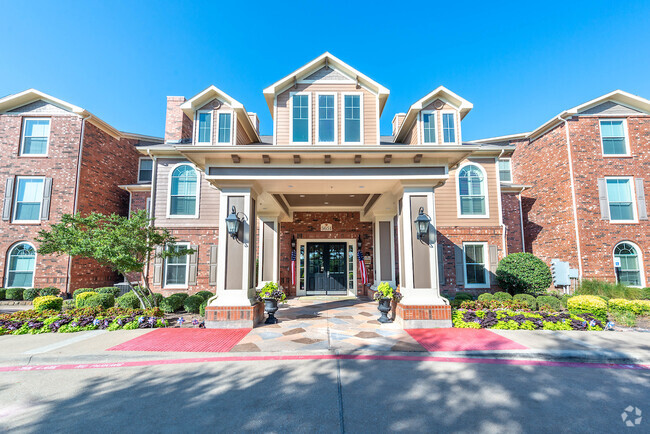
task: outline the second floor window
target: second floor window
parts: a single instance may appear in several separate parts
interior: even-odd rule
[[[309,142],[309,96],[304,94],[298,94],[293,96],[292,101],[293,110],[292,119],[292,125],[293,129],[292,134],[292,142]]]
[[[499,173],[500,181],[503,182],[512,182],[511,161],[510,159],[501,159],[503,160],[499,160]]]
[[[335,142],[335,95],[318,95],[318,142]]]
[[[437,143],[436,136],[435,113],[423,113],[422,117],[423,125],[423,143]]]
[[[600,122],[600,126],[602,141],[603,155],[628,155],[626,134],[625,133],[625,125],[623,120],[604,120]]]
[[[14,217],[13,221],[18,222],[39,222],[40,220],[44,189],[44,178],[25,178],[19,177],[17,180],[17,185],[14,208]]]
[[[195,216],[197,213],[197,191],[198,178],[195,169],[188,165],[180,165],[173,170],[171,179],[171,183],[169,211],[169,216]]]
[[[466,165],[460,169],[458,177],[458,184],[460,207],[460,216],[477,216],[479,217],[487,215],[486,210],[485,177],[482,170],[476,165]]]
[[[351,143],[361,143],[361,95],[344,95],[344,128],[345,134],[344,141]]]
[[[455,143],[456,141],[455,135],[454,114],[452,113],[443,113],[442,117],[443,125],[443,137],[444,143]]]
[[[219,126],[218,143],[231,143],[231,113],[219,113]]]
[[[140,165],[138,175],[138,182],[152,182],[152,175],[153,163],[151,159],[146,159],[144,158],[140,160]]]
[[[50,119],[36,118],[29,118],[24,120],[23,135],[20,155],[31,155],[40,156],[47,155],[50,132]]]
[[[198,132],[197,143],[210,143],[211,141],[212,117],[212,113],[208,112],[199,112],[198,117]]]
[[[634,212],[632,185],[631,178],[611,178],[606,180],[607,192],[607,197],[611,221],[635,221]]]

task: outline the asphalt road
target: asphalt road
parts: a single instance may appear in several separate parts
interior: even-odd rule
[[[427,432],[619,432],[650,432],[650,370],[615,369],[584,367],[516,366],[477,363],[377,360],[324,360],[279,360],[229,361],[95,369],[20,372],[0,372],[0,432],[128,433],[135,432]],[[640,425],[626,429],[620,414],[630,405],[638,407],[645,413]]]

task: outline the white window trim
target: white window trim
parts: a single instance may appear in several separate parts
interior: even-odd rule
[[[216,132],[215,136],[216,144],[222,146],[229,145],[233,145],[234,133],[234,124],[235,116],[234,111],[230,110],[222,110],[214,112],[216,115],[216,122],[212,123],[216,125]],[[230,114],[230,136],[228,142],[219,142],[219,138],[221,122],[220,115],[222,114]]]
[[[481,164],[469,161],[461,164],[457,169],[455,174],[456,188],[457,216],[458,218],[467,219],[490,219],[490,207],[488,187],[488,179],[487,172]],[[459,176],[460,173],[463,168],[469,165],[477,166],[483,174],[484,178],[485,215],[463,215],[461,211],[460,189]]]
[[[31,157],[44,157],[48,156],[51,133],[51,118],[47,117],[26,117],[23,119],[23,123],[21,135],[20,156]],[[28,120],[46,120],[49,122],[48,129],[48,133],[45,150],[45,154],[25,154],[24,151],[26,124]]]
[[[613,224],[638,224],[639,222],[638,218],[637,203],[635,187],[634,177],[628,176],[620,176],[618,177],[612,176],[608,177],[605,177],[605,184],[608,210],[610,215],[610,219],[609,222]],[[609,197],[609,193],[607,184],[607,180],[613,180],[616,179],[621,179],[628,180],[630,186],[631,200],[633,208],[633,220],[615,220],[611,219],[611,211]]]
[[[512,158],[498,158],[497,161],[497,167],[499,180],[501,183],[512,184],[513,182]],[[499,162],[501,161],[508,161],[509,163],[510,179],[509,181],[505,181],[501,180]]]
[[[490,288],[489,272],[488,268],[489,264],[488,253],[488,242],[463,242],[463,262],[464,284],[465,288]],[[466,246],[470,246],[479,245],[483,247],[484,268],[485,280],[486,284],[468,284],[467,275],[467,264],[466,259],[467,259],[465,251],[466,250]]]
[[[153,181],[153,159],[149,157],[141,157],[139,158],[138,171],[138,177],[137,182],[140,183],[152,183]],[[152,179],[149,181],[142,181],[140,178],[140,174],[142,162],[144,160],[148,160],[152,161],[152,166],[151,170],[152,174]]]
[[[303,145],[309,145],[313,144],[312,129],[312,97],[310,92],[290,92],[290,105],[289,103],[290,115],[289,119],[290,121],[290,125],[289,134],[290,144]],[[308,95],[308,142],[294,142],[293,139],[293,97],[297,95]]]
[[[189,255],[186,255],[186,262],[185,283],[181,285],[176,284],[172,285],[168,285],[166,280],[167,276],[167,264],[168,258],[165,258],[164,263],[163,284],[163,288],[178,289],[183,289],[188,288],[189,272]],[[172,244],[176,246],[181,246],[190,249],[190,242],[176,242]],[[167,251],[169,247],[169,244],[164,247]]]
[[[600,140],[601,144],[601,151],[603,158],[607,158],[630,157],[631,155],[629,139],[628,128],[627,122],[626,118],[599,118],[598,120]],[[604,154],[604,145],[602,131],[602,121],[622,121],[623,125],[622,123],[624,134],[624,138],[626,153],[624,154]]]
[[[421,131],[420,137],[422,138],[421,143],[427,145],[434,144],[438,144],[438,136],[439,132],[438,127],[438,119],[437,110],[422,110],[419,117],[419,121]],[[435,128],[434,142],[425,142],[424,138],[425,136],[423,117],[424,114],[428,114],[433,115],[434,119],[433,120]]]
[[[32,279],[31,286],[27,286],[26,288],[33,288],[35,279],[37,259],[37,255],[38,255],[36,247],[31,242],[23,241],[19,241],[10,246],[7,252],[6,260],[6,264],[5,281],[4,288],[21,288],[24,286],[9,286],[9,282],[10,260],[12,251],[18,246],[22,244],[26,244],[30,246],[34,249],[35,253],[34,258],[34,268],[32,274]]]
[[[196,141],[194,142],[198,145],[212,145],[213,138],[214,134],[214,124],[215,126],[214,111],[212,110],[199,110],[196,112],[195,129],[195,135]],[[200,124],[199,119],[201,113],[209,113],[211,117],[210,126],[209,142],[199,142],[199,132]]]
[[[199,218],[200,195],[201,177],[200,171],[192,164],[188,162],[182,162],[176,164],[171,167],[168,176],[168,183],[166,213],[166,218],[171,219],[179,219],[186,218],[190,219],[195,218]],[[195,215],[171,215],[171,195],[172,177],[174,170],[180,166],[184,165],[191,167],[195,171],[197,178],[196,200]]]
[[[14,196],[12,205],[13,207],[12,219],[12,223],[23,223],[28,224],[41,223],[40,217],[42,212],[43,202],[43,196],[41,195],[38,215],[39,217],[37,220],[18,220],[16,217],[17,212],[18,196],[18,192],[20,180],[27,179],[37,179],[42,180],[43,190],[45,186],[45,177],[39,176],[16,176],[16,182],[14,192]]]
[[[645,265],[643,259],[643,252],[636,243],[626,240],[624,240],[617,243],[612,250],[612,259],[615,259],[615,251],[618,246],[623,243],[632,245],[636,251],[640,276],[640,280],[641,286],[636,286],[628,285],[628,286],[644,288],[646,287],[645,270]],[[618,277],[616,277],[617,283],[618,281]]]
[[[347,92],[341,94],[341,105],[342,109],[341,124],[341,143],[345,145],[360,145],[364,144],[364,96],[363,92]],[[360,142],[349,142],[345,140],[345,96],[353,96],[356,95],[360,96]]]
[[[442,141],[441,144],[459,144],[460,137],[459,136],[459,124],[457,121],[457,112],[454,110],[445,109],[440,111],[439,123],[440,127],[440,137]],[[453,116],[454,134],[454,142],[446,142],[444,138],[444,114],[450,114]]]
[[[320,92],[316,94],[315,103],[316,121],[315,119],[316,140],[317,145],[339,145],[338,134],[338,100],[336,92]],[[321,96],[334,96],[334,140],[331,142],[320,142],[320,132],[319,127],[320,123],[319,98]]]

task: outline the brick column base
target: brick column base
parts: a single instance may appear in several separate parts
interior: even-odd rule
[[[205,310],[205,324],[206,328],[252,328],[257,324],[264,320],[264,303],[259,302],[251,306],[207,306]]]
[[[451,314],[451,306],[447,305],[405,305],[398,303],[395,308],[395,321],[405,329],[428,328],[447,328],[452,327]]]

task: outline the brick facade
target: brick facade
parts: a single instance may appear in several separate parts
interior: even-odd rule
[[[512,193],[502,193],[501,197],[502,207],[503,222],[506,227],[506,248],[507,246],[506,253],[508,254],[520,252],[523,252],[523,247],[520,202],[518,194]]]
[[[181,96],[168,96],[167,99],[166,120],[165,129],[165,142],[179,141],[191,138],[192,134],[192,120],[180,109],[180,105],[185,102],[185,98]]]
[[[147,200],[151,198],[151,191],[135,191],[131,193],[130,206],[130,210],[131,212],[139,210],[147,209]]]

